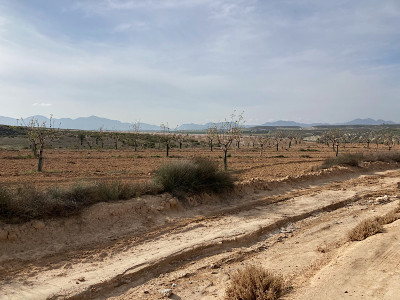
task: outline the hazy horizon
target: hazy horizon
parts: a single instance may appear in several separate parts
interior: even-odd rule
[[[55,118],[73,118],[94,115],[123,122],[139,121],[150,124],[169,122],[171,127],[186,123],[202,124],[221,121],[234,111],[245,111],[246,124],[260,124],[273,121],[288,120],[303,123],[342,123],[358,118],[380,119],[397,122],[400,109],[400,34],[400,3],[396,1],[339,1],[331,2],[311,0],[290,1],[222,0],[122,0],[22,1],[0,0],[0,116],[12,117],[53,114]]]

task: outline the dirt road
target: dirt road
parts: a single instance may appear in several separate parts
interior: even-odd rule
[[[1,255],[0,299],[107,299],[162,299],[161,289],[172,289],[171,299],[222,299],[231,274],[245,264],[258,264],[284,275],[291,290],[286,299],[346,299],[351,296],[355,299],[396,299],[391,296],[399,294],[399,221],[386,226],[386,232],[359,242],[346,242],[347,232],[365,218],[384,214],[398,205],[397,184],[400,179],[400,170],[376,172],[350,171],[345,170],[324,177],[310,176],[301,180],[267,184],[263,190],[249,185],[233,195],[226,195],[219,199],[208,197],[201,199],[204,204],[189,208],[167,195],[146,197],[112,204],[102,204],[89,208],[80,216],[65,220],[38,222],[22,225],[7,225],[2,234]],[[320,287],[324,287],[324,296],[321,298]],[[200,199],[190,199],[194,203]]]

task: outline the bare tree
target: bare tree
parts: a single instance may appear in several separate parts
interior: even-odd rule
[[[138,122],[133,122],[130,127],[131,127],[132,133],[133,131],[132,138],[135,153],[137,150],[139,137],[140,135],[140,122],[136,121]]]
[[[243,112],[237,116],[234,111],[231,116],[229,120],[225,119],[225,121],[214,125],[215,130],[218,143],[219,143],[224,154],[224,158],[223,159],[225,172],[227,169],[227,153],[231,146],[233,141],[237,140],[241,137],[242,133],[242,128],[244,121],[243,116]]]
[[[213,142],[216,136],[217,130],[215,127],[211,127],[207,129],[207,139],[210,149],[211,153],[213,150]]]
[[[83,131],[81,131],[80,133],[79,131],[78,137],[80,141],[80,145],[83,146],[83,143],[85,139],[85,135]]]
[[[279,150],[279,144],[282,139],[283,139],[284,135],[282,131],[278,130],[273,134],[273,140],[275,141],[276,149],[277,153]]]
[[[36,118],[32,118],[28,124],[24,123],[23,118],[22,121],[25,126],[26,126],[28,139],[32,146],[32,150],[34,151],[34,155],[38,158],[38,172],[41,172],[43,168],[43,163],[44,159],[43,154],[46,143],[53,141],[56,137],[56,133],[57,131],[54,126],[54,120],[51,114],[48,125],[47,125],[45,120],[41,124]],[[39,148],[39,152],[37,155],[38,146]]]
[[[163,122],[160,126],[162,129],[162,137],[161,139],[164,144],[165,144],[166,148],[166,157],[170,156],[169,155],[169,151],[171,147],[171,143],[174,137],[175,136],[170,133],[170,129],[168,123],[164,124]]]
[[[259,144],[260,148],[260,157],[264,156],[263,155],[264,146],[268,140],[268,138],[266,136],[262,135],[258,136],[257,137],[257,143]]]
[[[96,138],[96,143],[97,145],[100,140],[102,150],[104,147],[104,135],[103,126],[99,128]]]
[[[90,149],[94,148],[93,147],[93,142],[91,137],[88,133],[85,137],[85,140]]]
[[[185,134],[183,132],[179,131],[177,131],[178,127],[178,125],[175,130],[177,132],[175,136],[176,139],[179,144],[179,149],[182,149],[182,145],[185,140]]]
[[[114,141],[114,146],[117,151],[118,148],[118,143],[120,139],[120,133],[114,129],[111,133],[111,136]]]

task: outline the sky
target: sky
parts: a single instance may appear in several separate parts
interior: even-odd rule
[[[332,1],[310,0],[48,0],[0,0],[0,115],[17,118],[38,115],[74,118],[93,115],[128,122],[138,121],[157,125],[168,122],[172,126],[188,123],[202,124],[224,120],[235,110],[244,113],[246,124],[260,124],[271,121],[286,120],[301,122],[344,122],[357,118],[370,118],[400,121],[400,0],[340,0]]]

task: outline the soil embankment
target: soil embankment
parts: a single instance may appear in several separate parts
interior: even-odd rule
[[[31,222],[26,224],[3,226],[1,237],[1,299],[91,298],[140,299],[161,299],[160,289],[172,288],[172,299],[222,299],[230,274],[245,264],[259,264],[284,275],[292,289],[285,297],[289,299],[319,299],[321,286],[328,285],[325,299],[338,299],[352,295],[359,297],[393,299],[388,297],[398,291],[398,232],[398,221],[385,226],[385,232],[361,242],[346,242],[347,232],[367,217],[384,214],[398,205],[397,186],[400,176],[400,170],[361,173],[340,170],[329,174],[310,175],[268,184],[259,181],[245,183],[233,194],[216,199],[209,196],[199,199],[193,198],[188,200],[192,204],[203,203],[190,209],[169,195],[151,196],[108,204],[98,204],[85,210],[81,215],[67,219]],[[376,199],[384,195],[390,195],[383,201]],[[378,283],[386,278],[387,285]],[[327,282],[336,277],[334,284]],[[354,270],[359,270],[358,278]]]

